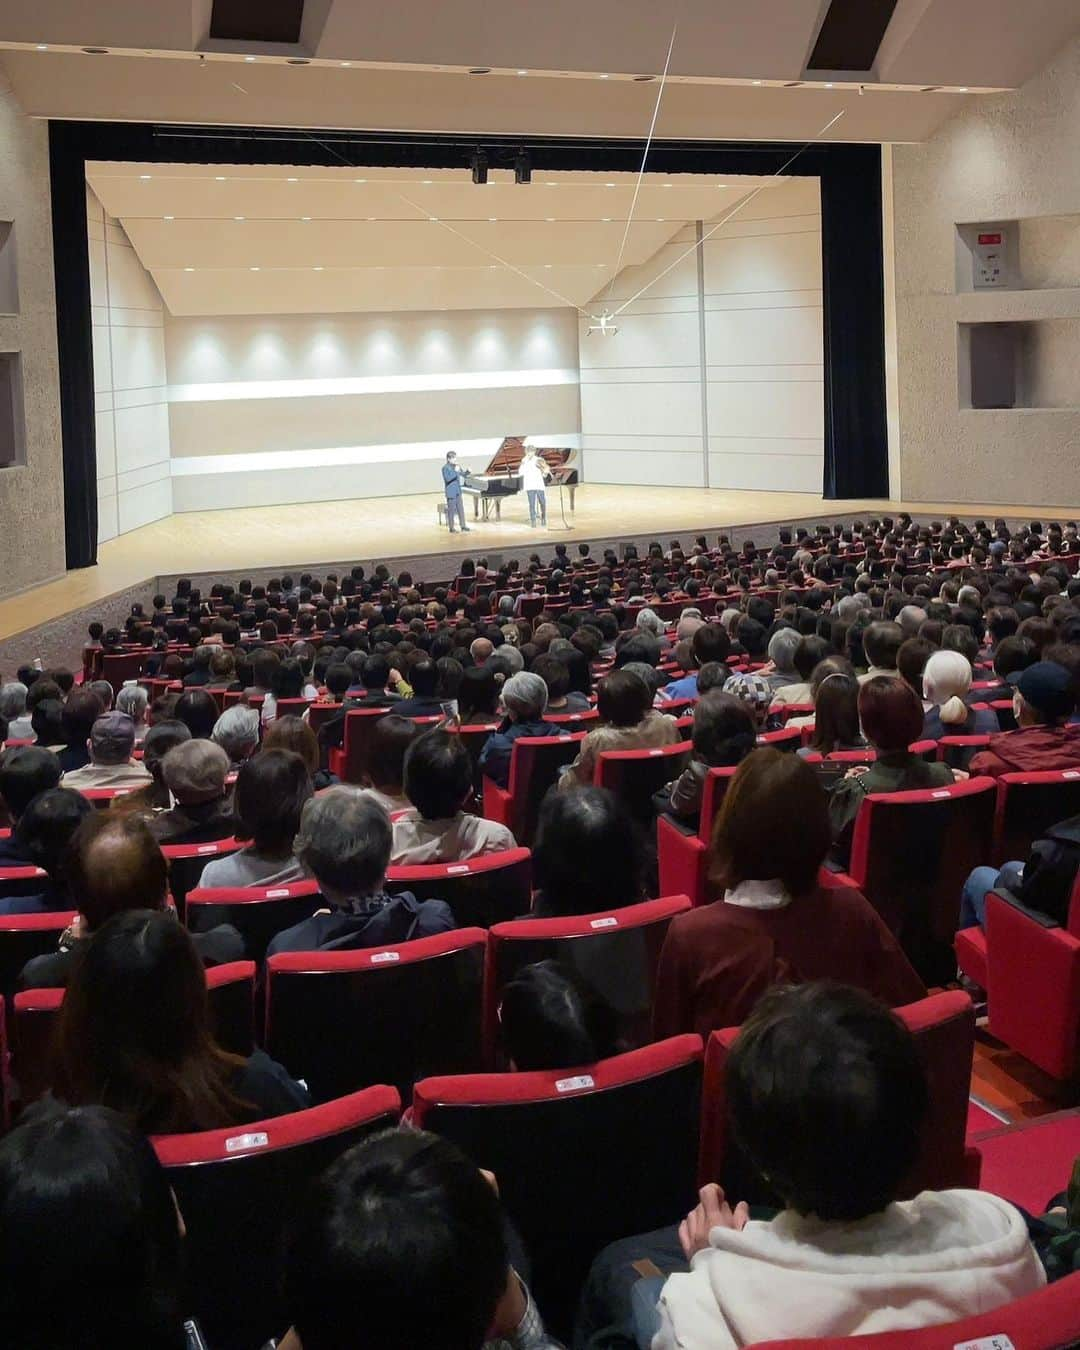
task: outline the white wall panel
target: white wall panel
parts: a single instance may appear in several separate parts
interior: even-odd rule
[[[705,314],[708,361],[710,365],[744,366],[758,364],[814,363],[822,360],[823,341],[822,312],[821,307],[791,307],[776,303],[777,296],[762,297],[763,307],[753,310],[707,310]]]
[[[131,327],[118,323],[114,314],[111,328],[114,390],[150,389],[163,390],[167,382],[164,345],[161,328]]]
[[[173,509],[171,482],[167,476],[145,485],[128,490],[120,490],[117,495],[118,521],[118,533],[123,534],[171,514]]]
[[[824,417],[823,387],[820,378],[815,381],[782,381],[741,383],[729,381],[708,383],[708,418],[710,435],[726,435],[763,438],[808,436],[814,428],[822,426]]]
[[[589,481],[613,484],[647,484],[703,486],[703,473],[701,452],[699,442],[692,451],[658,454],[653,447],[639,450],[631,448],[608,451],[588,451]]]
[[[117,472],[123,472],[149,464],[168,463],[170,456],[170,443],[168,409],[164,402],[154,402],[138,407],[117,409],[115,414],[116,454]]]
[[[710,482],[715,486],[723,486],[732,489],[821,493],[823,442],[815,443],[815,453],[764,455],[749,447],[737,453],[710,453]]]
[[[608,435],[660,436],[672,435],[700,437],[702,428],[699,384],[671,383],[657,383],[611,386],[583,386],[581,390],[582,424],[591,432],[600,428]]]

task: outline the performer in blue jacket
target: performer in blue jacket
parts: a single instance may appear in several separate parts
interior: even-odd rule
[[[442,475],[446,499],[447,519],[450,533],[456,532],[454,522],[456,517],[462,531],[468,532],[470,528],[465,522],[462,488],[462,480],[467,473],[456,465],[456,452],[452,450],[446,453],[446,461],[442,468]]]

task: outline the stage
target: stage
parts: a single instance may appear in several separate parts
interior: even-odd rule
[[[673,537],[689,546],[695,534],[733,531],[739,540],[759,529],[765,539],[780,525],[845,519],[906,509],[922,520],[953,512],[966,519],[1003,515],[1011,521],[1036,517],[1064,519],[1080,516],[1080,505],[1033,507],[873,501],[827,502],[819,494],[584,483],[576,491],[576,512],[571,514],[565,488],[565,529],[557,489],[548,490],[548,529],[530,527],[525,493],[503,499],[501,520],[475,520],[468,502],[469,535],[450,534],[437,524],[438,493],[172,515],[101,545],[99,563],[0,602],[0,667],[8,678],[18,663],[40,655],[44,661],[73,661],[91,616],[118,624],[134,600],[148,601],[160,582],[165,589],[177,576],[190,576],[208,589],[211,581],[249,576],[258,582],[284,570],[343,570],[356,563],[386,562],[395,571],[408,567],[417,577],[450,577],[462,556],[527,557],[535,551],[546,560],[557,542],[589,542],[595,549],[631,541],[642,547],[655,537],[666,547]]]

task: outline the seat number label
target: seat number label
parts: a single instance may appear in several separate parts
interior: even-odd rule
[[[590,928],[595,929],[600,929],[614,927],[618,927],[618,919],[614,915],[590,921]]]
[[[268,1146],[269,1136],[264,1132],[254,1132],[226,1138],[225,1149],[227,1153],[231,1153]]]
[[[567,1093],[595,1087],[595,1081],[591,1075],[581,1075],[556,1081],[555,1086],[557,1093]]]
[[[400,953],[396,951],[384,951],[372,955],[370,959],[371,964],[379,964],[396,962],[400,960]]]

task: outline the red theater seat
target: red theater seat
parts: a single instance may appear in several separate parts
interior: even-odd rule
[[[458,926],[488,928],[497,923],[527,914],[531,904],[531,855],[528,849],[519,848],[478,856],[461,862],[410,866],[392,866],[387,870],[386,889],[392,893],[410,891],[419,899],[441,899],[449,905]]]
[[[966,993],[954,991],[932,996],[894,1010],[913,1033],[928,1074],[930,1103],[919,1159],[902,1193],[908,1199],[922,1190],[979,1186],[980,1167],[979,1150],[966,1148],[967,1117],[974,1046],[975,1017],[972,1002]],[[733,1198],[772,1204],[778,1203],[758,1174],[729,1138],[726,1093],[726,1069],[728,1057],[740,1030],[731,1027],[711,1034],[706,1050],[699,1176],[700,1185],[719,1180]]]
[[[0,916],[0,994],[10,999],[14,993],[20,973],[28,961],[37,956],[55,952],[64,931],[76,918],[75,910],[55,913],[24,915]]]
[[[186,899],[188,892],[196,888],[206,865],[213,860],[228,856],[242,849],[245,845],[234,838],[230,837],[201,843],[185,844],[163,844],[161,850],[169,865],[169,887],[176,909],[182,919],[185,915]]]
[[[482,1067],[482,1002],[486,933],[473,927],[389,947],[319,953],[282,953],[268,959],[266,982],[266,1046],[269,1053],[309,1086],[315,1100],[324,1101],[379,1081],[392,1083],[407,1095],[416,1079],[428,1074],[472,1072]]]
[[[579,975],[596,995],[615,1012],[624,1038],[633,1046],[649,1042],[652,1000],[660,950],[672,918],[691,909],[689,898],[680,895],[580,916],[520,920],[498,924],[491,929],[488,951],[486,1029],[488,1047],[496,1046],[498,1018],[497,1011],[503,987],[525,966],[549,959],[559,960]]]
[[[283,1332],[288,1323],[277,1292],[281,1241],[288,1222],[310,1182],[344,1151],[374,1132],[397,1124],[401,1102],[394,1089],[378,1086],[311,1109],[246,1125],[200,1133],[157,1137],[152,1141],[175,1192],[186,1227],[187,1300],[210,1345],[227,1350],[260,1345]]]
[[[483,813],[486,818],[506,825],[520,844],[530,847],[534,837],[541,803],[547,792],[556,781],[563,766],[571,764],[578,755],[584,732],[565,737],[519,738],[512,745],[508,788],[501,788],[486,776],[482,780]]]
[[[594,1255],[611,1240],[670,1224],[694,1201],[703,1044],[698,1036],[683,1035],[591,1065],[559,1071],[430,1078],[415,1085],[414,1124],[451,1138],[480,1166],[495,1172],[505,1207],[534,1262],[532,1288],[556,1335],[563,1333],[571,1320],[578,1291]]]
[[[622,800],[636,820],[651,824],[654,816],[652,801],[653,794],[669,782],[679,777],[689,760],[692,749],[691,741],[683,741],[659,748],[601,752],[596,758],[593,785],[610,789]]]
[[[279,933],[309,917],[325,903],[317,882],[312,879],[267,887],[231,888],[196,888],[187,894],[186,924],[192,932],[204,932],[218,924],[226,923],[236,927],[244,939],[246,956],[261,963],[270,940]]]
[[[1005,892],[991,892],[987,897],[985,930],[974,927],[959,931],[955,940],[957,960],[964,973],[987,992],[990,1033],[1057,1080],[1071,1080],[1080,1060],[1080,875],[1073,887],[1066,927],[1060,927],[1046,915],[1030,909]]]
[[[705,868],[706,855],[716,817],[728,786],[737,771],[737,766],[709,769],[704,786],[699,824],[696,830],[666,813],[658,817],[657,828],[659,887],[663,894],[687,894],[694,905],[705,904],[707,897],[707,882]]]
[[[955,974],[952,946],[957,924],[962,886],[971,870],[990,856],[996,795],[993,779],[976,778],[939,788],[866,796],[860,808],[854,831],[849,872],[852,883],[868,898],[897,937],[920,974],[929,984],[945,982]]]
[[[1080,768],[1003,775],[998,778],[998,797],[994,859],[999,865],[1008,861],[1025,859],[1031,844],[1051,825],[1080,813]]]

